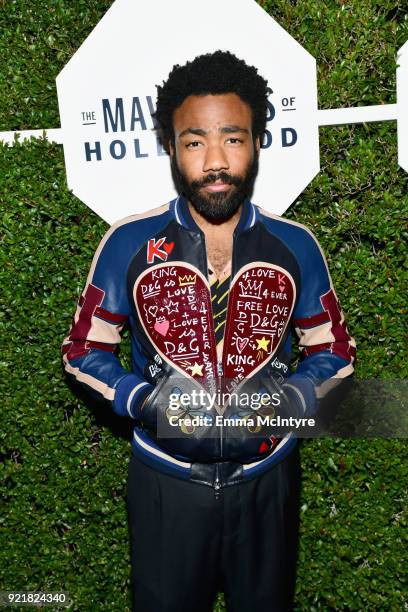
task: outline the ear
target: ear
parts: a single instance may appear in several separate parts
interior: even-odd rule
[[[261,146],[261,141],[260,136],[257,136],[254,143],[255,147],[255,150],[257,154],[259,154]]]
[[[171,140],[171,138],[168,142],[168,149],[170,157],[173,158],[175,154],[175,149]]]

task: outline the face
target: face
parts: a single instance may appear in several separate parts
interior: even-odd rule
[[[252,134],[252,109],[234,93],[193,96],[188,96],[173,114],[174,144],[170,144],[170,149],[173,177],[180,192],[184,193],[196,210],[207,219],[214,222],[225,221],[236,212],[246,196],[250,195],[257,172],[260,142],[258,137],[254,142]]]

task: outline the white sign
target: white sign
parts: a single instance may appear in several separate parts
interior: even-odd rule
[[[398,118],[397,124],[398,140],[398,164],[408,173],[408,40],[401,48],[398,53],[397,60],[398,65],[397,72],[397,96]]]
[[[162,84],[175,63],[182,64],[198,55],[219,49],[228,50],[258,68],[259,73],[267,79],[270,87],[268,121],[260,159],[260,169],[252,201],[277,214],[283,213],[319,171],[316,69],[315,59],[304,49],[253,0],[207,0],[203,11],[197,15],[197,4],[188,0],[157,0],[117,0],[57,77],[57,85],[68,186],[74,194],[108,222],[163,204],[176,195],[171,177],[169,159],[157,140],[152,115],[155,109],[156,84]]]
[[[64,145],[68,185],[79,198],[109,223],[136,212],[141,212],[169,201],[175,194],[171,178],[169,159],[157,142],[152,115],[155,109],[156,84],[162,84],[174,64],[182,64],[200,54],[218,49],[229,50],[259,69],[270,85],[268,120],[253,201],[278,214],[285,211],[319,171],[318,127],[352,123],[398,120],[398,163],[408,172],[408,42],[398,51],[397,86],[397,104],[317,110],[316,61],[253,0],[207,0],[204,12],[197,17],[197,5],[188,0],[158,0],[154,4],[147,0],[117,0],[57,77],[57,84],[62,128],[58,129],[28,130],[21,132],[0,132],[0,140],[12,144],[16,138],[42,137]]]

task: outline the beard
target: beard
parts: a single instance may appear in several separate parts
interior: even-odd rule
[[[184,194],[194,207],[194,209],[210,222],[224,222],[231,218],[246,198],[251,196],[254,184],[258,171],[258,154],[255,152],[253,160],[249,164],[246,169],[243,176],[230,174],[224,171],[216,172],[207,175],[200,180],[188,181],[187,177],[183,174],[178,166],[175,155],[171,158],[171,165],[172,175],[176,188],[178,192]],[[219,180],[234,187],[227,192],[219,192],[209,193],[204,195],[200,192],[201,188],[216,182]]]

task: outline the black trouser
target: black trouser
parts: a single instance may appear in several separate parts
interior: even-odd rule
[[[249,481],[222,488],[218,500],[213,488],[163,474],[143,464],[132,455],[129,465],[127,502],[131,541],[133,612],[211,612],[218,590],[223,591],[228,612],[252,612],[257,609],[266,612],[283,612],[292,609],[297,550],[299,515],[300,471],[299,452],[297,447],[288,457],[264,474]]]

